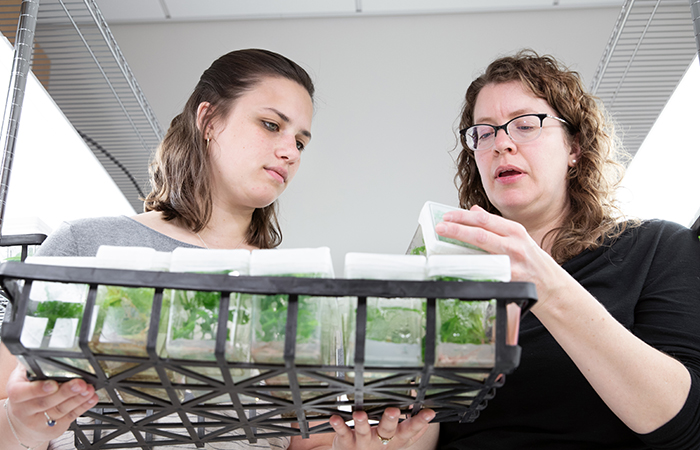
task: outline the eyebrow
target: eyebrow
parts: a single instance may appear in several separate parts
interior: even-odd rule
[[[266,109],[273,112],[278,115],[281,120],[287,123],[290,123],[291,121],[289,117],[280,111],[276,109],[271,107],[268,107],[264,109]],[[311,139],[311,133],[307,130],[301,130],[301,134]]]
[[[530,114],[528,111],[532,110],[529,108],[524,108],[511,112],[512,116],[511,118],[513,118],[526,114]],[[488,123],[486,122],[492,119],[488,118],[482,118],[478,121],[475,120],[475,124],[479,124]]]

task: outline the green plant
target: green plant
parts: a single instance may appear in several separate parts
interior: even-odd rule
[[[42,301],[40,302],[36,302],[36,307],[32,315],[34,317],[48,318],[47,326],[44,334],[47,336],[51,334],[54,328],[57,319],[72,318],[82,319],[83,307],[85,306],[81,303],[65,302],[59,301]]]

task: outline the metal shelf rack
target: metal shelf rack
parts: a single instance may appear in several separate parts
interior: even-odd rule
[[[2,202],[1,221],[3,214],[25,86],[31,70],[60,109],[89,147],[136,211],[143,210],[141,198],[148,192],[148,167],[152,153],[162,139],[164,133],[118,46],[94,0],[23,0],[20,5],[5,2],[0,7],[0,30],[15,46],[15,56],[2,129],[3,147],[3,183],[0,187],[0,198]]]

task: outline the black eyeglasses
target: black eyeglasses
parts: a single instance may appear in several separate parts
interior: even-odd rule
[[[551,118],[559,121],[565,124],[569,124],[563,119],[544,113],[542,114],[527,114],[516,117],[504,124],[499,126],[487,124],[476,124],[468,128],[459,131],[467,146],[474,151],[482,151],[491,149],[494,146],[497,133],[500,129],[504,130],[511,140],[517,143],[522,143],[532,141],[538,138],[541,134],[544,118]]]

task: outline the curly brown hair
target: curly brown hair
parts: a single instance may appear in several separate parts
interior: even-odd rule
[[[619,221],[621,214],[615,203],[614,193],[624,173],[624,167],[621,161],[626,156],[614,131],[614,124],[597,98],[587,92],[578,73],[565,67],[550,55],[539,56],[534,50],[524,49],[512,56],[501,57],[490,64],[482,75],[472,82],[466,93],[461,115],[460,130],[474,125],[473,112],[477,98],[482,88],[490,84],[518,81],[536,97],[544,99],[569,124],[564,127],[570,144],[577,140],[580,151],[576,165],[569,168],[567,179],[570,208],[560,227],[551,230],[543,239],[552,239],[551,255],[557,262],[562,263],[584,250],[597,248],[607,239],[619,236],[626,226]],[[466,208],[477,205],[494,214],[501,214],[487,197],[476,164],[473,152],[461,136],[462,148],[457,160],[457,172],[454,183],[458,186],[460,206]]]
[[[144,211],[160,211],[166,221],[174,220],[195,232],[202,231],[212,216],[212,201],[210,179],[211,168],[205,137],[201,130],[207,129],[207,125],[218,118],[226,117],[236,100],[244,93],[252,89],[265,77],[280,77],[295,81],[306,89],[313,101],[314,89],[312,80],[306,71],[288,58],[270,51],[258,49],[247,49],[230,52],[220,57],[204,72],[181,113],[174,118],[152,161],[150,168],[152,190],[144,200]],[[282,235],[277,218],[277,201],[265,207],[255,209],[245,239],[248,244],[260,248],[274,248],[282,241]],[[210,103],[209,112],[200,128],[197,123],[197,112],[199,105],[204,102]]]

